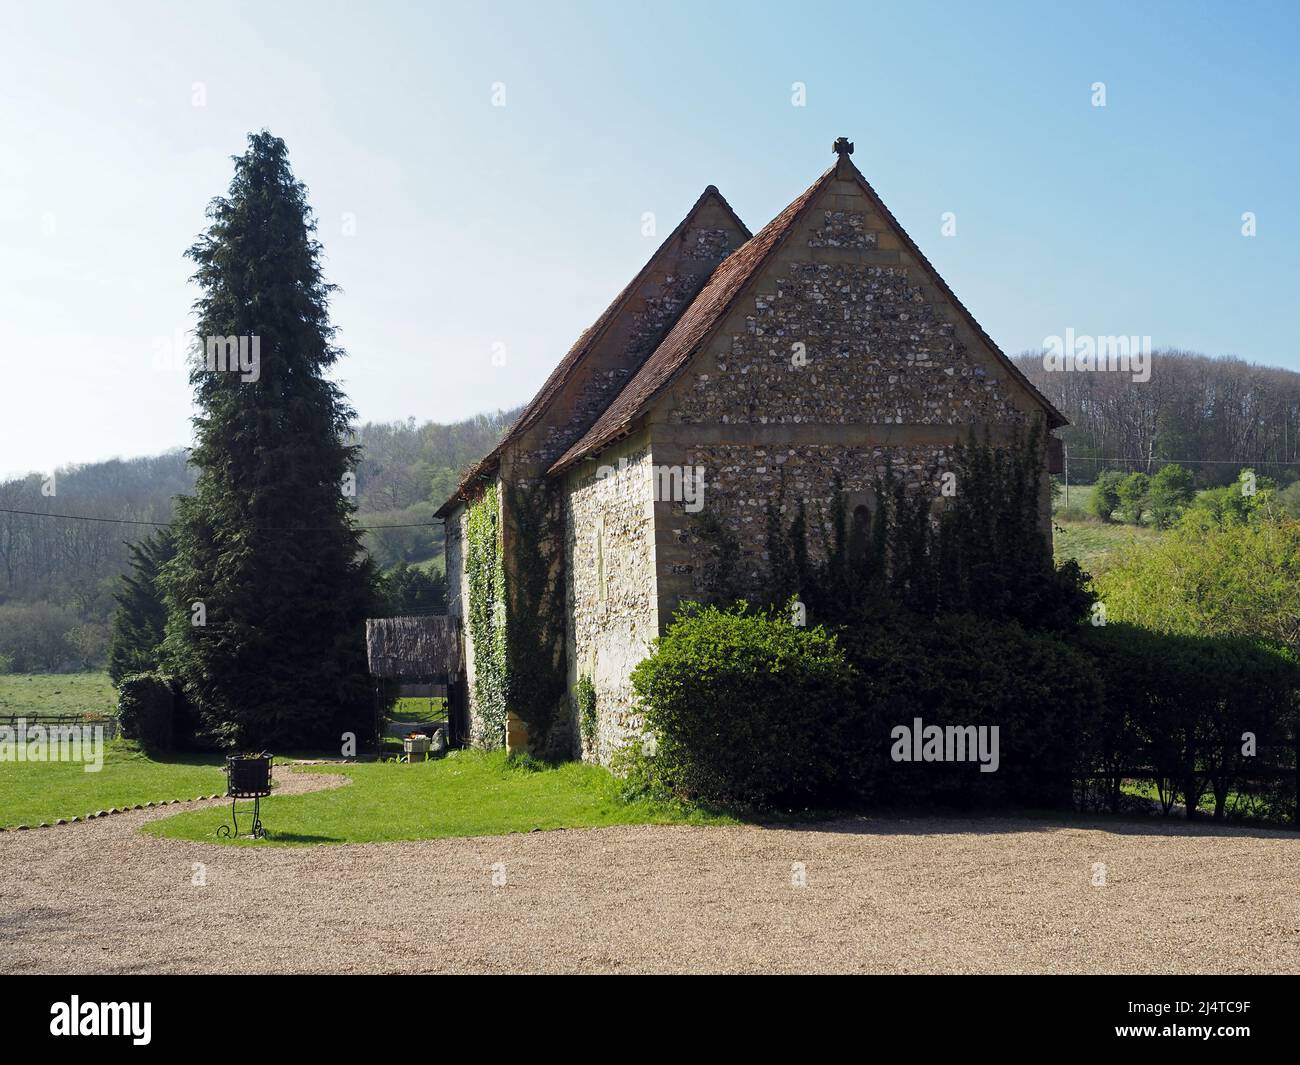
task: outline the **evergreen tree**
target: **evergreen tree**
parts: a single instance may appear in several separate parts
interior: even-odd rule
[[[381,587],[388,612],[391,616],[426,615],[446,613],[446,580],[441,574],[410,566],[404,560],[381,578]]]
[[[112,620],[108,659],[108,672],[115,685],[130,674],[156,671],[159,667],[167,614],[158,580],[161,569],[175,555],[175,541],[170,529],[163,528],[128,546],[128,562],[131,571],[122,577],[122,588],[114,595],[118,605]]]
[[[204,730],[225,747],[338,747],[346,731],[365,741],[374,731],[364,649],[364,620],[376,608],[376,573],[361,551],[347,479],[359,456],[345,441],[354,413],[326,372],[341,356],[327,312],[333,287],[322,280],[319,246],[305,188],[291,173],[284,142],[264,131],[250,136],[227,195],[210,203],[209,227],[189,251],[202,294],[195,305],[204,353],[189,375],[200,411],[191,461],[198,468],[194,495],[178,499],[175,526],[177,554],[162,576],[169,608],[166,639],[169,661],[197,706]],[[245,338],[247,357],[236,367],[223,368],[223,346],[212,338]]]

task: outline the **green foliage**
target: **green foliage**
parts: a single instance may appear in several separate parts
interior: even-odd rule
[[[1063,807],[1071,804],[1073,779],[1088,769],[1089,739],[1095,729],[1101,688],[1089,661],[1054,635],[1029,631],[1014,623],[998,623],[982,617],[954,615],[928,619],[897,612],[866,624],[844,627],[839,636],[857,675],[851,733],[864,738],[859,764],[865,768],[854,781],[857,796],[885,801],[965,803],[1010,801],[1039,806]],[[896,762],[887,756],[892,728],[921,719],[927,726],[983,726],[999,728],[1000,765],[995,773],[981,773],[970,763]]]
[[[172,682],[169,678],[155,673],[127,675],[118,682],[118,704],[116,713],[123,737],[139,742],[146,750],[153,752],[170,750],[173,743],[173,719],[175,704]]]
[[[793,593],[807,606],[810,619],[834,623],[875,616],[884,604],[896,604],[918,614],[971,613],[997,620],[1016,620],[1031,628],[1067,631],[1088,613],[1092,600],[1087,577],[1072,560],[1057,568],[1053,563],[1050,539],[1040,524],[1041,429],[1036,426],[1004,447],[975,441],[956,449],[949,473],[954,476],[955,495],[939,497],[947,504],[935,518],[936,496],[924,490],[909,490],[890,471],[875,484],[876,507],[866,542],[855,549],[843,491],[837,483],[827,519],[819,514],[812,526],[824,534],[816,552],[809,549],[807,516],[801,503],[788,527],[780,520],[780,498],[767,509],[767,542],[772,581],[767,602],[777,605]],[[937,481],[939,471],[931,470],[928,480]]]
[[[507,671],[506,705],[527,724],[532,749],[542,754],[569,753],[573,737],[560,735],[555,725],[567,691],[567,664],[565,660],[565,594],[560,582],[563,545],[559,539],[564,526],[558,489],[552,482],[528,485],[515,484],[506,489],[505,514],[511,525],[511,565],[505,570],[508,616],[506,635]]]
[[[199,710],[205,730],[225,747],[337,747],[344,732],[371,739],[374,719],[364,648],[364,619],[376,612],[375,571],[362,554],[344,479],[357,462],[357,448],[345,443],[353,413],[328,372],[341,356],[327,310],[332,287],[321,278],[319,245],[304,186],[292,175],[283,141],[265,132],[250,136],[248,151],[237,159],[229,194],[209,205],[210,226],[187,254],[197,265],[199,337],[259,337],[261,358],[256,381],[199,364],[190,373],[199,412],[191,459],[198,472],[193,496],[178,499],[176,509],[176,554],[160,574],[168,609],[165,657]],[[192,603],[206,607],[206,625],[192,624]]]
[[[1155,526],[1162,529],[1170,527],[1182,514],[1192,502],[1196,494],[1193,474],[1179,465],[1171,463],[1162,467],[1150,481],[1148,492],[1148,503]]]
[[[1244,468],[1234,484],[1204,490],[1196,496],[1182,519],[1190,526],[1202,530],[1225,525],[1239,525],[1262,519],[1271,519],[1287,514],[1286,508],[1277,491],[1276,483],[1267,477],[1257,477],[1252,469]]]
[[[597,696],[594,684],[590,676],[582,673],[578,679],[576,686],[576,698],[581,735],[586,749],[590,751],[595,749],[598,737]]]
[[[1269,772],[1282,767],[1291,784],[1300,665],[1293,654],[1248,638],[1161,633],[1131,625],[1114,623],[1084,631],[1080,647],[1092,656],[1104,684],[1105,700],[1094,746],[1096,760],[1107,779],[1107,797],[1113,810],[1117,805],[1122,777],[1148,772],[1167,813],[1178,795],[1193,815],[1206,791],[1213,796],[1216,819],[1227,815],[1230,795],[1253,792],[1270,796],[1277,781]],[[1271,800],[1271,817],[1290,816],[1294,811],[1294,790],[1286,800]],[[1247,754],[1245,734],[1252,734],[1255,746]]]
[[[442,574],[409,565],[404,561],[398,563],[392,570],[380,578],[380,593],[386,605],[388,616],[424,615],[446,613],[446,580]]]
[[[1070,804],[1073,778],[1090,769],[1087,757],[1101,690],[1089,660],[1053,637],[967,615],[928,619],[898,611],[834,630],[793,626],[787,612],[751,611],[741,603],[730,610],[685,606],[632,676],[633,688],[657,746],[652,756],[626,751],[618,764],[646,794],[723,802],[835,804],[1007,801],[1059,806]],[[927,726],[998,726],[1000,762],[997,772],[983,775],[973,763],[897,763],[891,756],[893,728],[912,725],[917,717]]]
[[[1119,488],[1124,477],[1116,471],[1104,471],[1097,476],[1090,501],[1093,514],[1105,522],[1110,522],[1114,513],[1120,506],[1120,495]]]
[[[10,670],[20,673],[52,672],[69,669],[84,669],[96,663],[83,658],[84,650],[73,637],[79,625],[77,612],[71,608],[46,602],[0,604],[0,647],[4,647]]]
[[[467,508],[465,565],[468,587],[468,627],[472,643],[475,669],[474,688],[475,706],[485,728],[480,741],[489,747],[503,746],[506,717],[507,677],[505,586],[501,545],[499,493],[495,484],[490,484]]]
[[[687,604],[632,674],[632,687],[644,711],[647,730],[656,737],[655,774],[666,789],[685,796],[745,802],[787,800],[826,794],[835,787],[839,761],[828,756],[851,696],[852,671],[834,637],[822,628],[798,628],[776,612],[752,611],[743,602],[730,610]]]
[[[1294,482],[1278,493],[1277,498],[1278,503],[1285,514],[1293,518],[1300,518],[1300,480]]]
[[[115,683],[120,683],[127,675],[152,672],[161,668],[167,612],[158,580],[162,567],[175,556],[175,538],[169,529],[161,528],[130,545],[128,563],[132,571],[122,576],[122,589],[116,594],[117,608],[113,618],[108,656],[108,674]]]
[[[1150,479],[1147,474],[1135,470],[1122,479],[1118,486],[1120,509],[1124,519],[1134,524],[1142,524],[1143,514],[1147,507],[1150,487]]]
[[[1163,632],[1263,638],[1286,647],[1300,648],[1300,522],[1274,513],[1243,524],[1204,524],[1198,520],[1201,511],[1194,509],[1162,541],[1143,544],[1119,557],[1096,581],[1110,621],[1126,622]]]

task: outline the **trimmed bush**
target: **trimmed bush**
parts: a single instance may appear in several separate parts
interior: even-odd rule
[[[632,673],[632,687],[644,711],[646,728],[657,739],[651,767],[657,785],[680,795],[717,801],[796,802],[835,791],[843,761],[836,756],[840,729],[851,701],[853,674],[834,636],[824,629],[792,626],[789,613],[752,610],[742,601],[730,609],[685,604],[649,656]]]
[[[978,618],[953,615],[932,620],[902,613],[836,630],[796,628],[786,613],[750,612],[743,605],[733,610],[686,608],[632,675],[633,687],[658,746],[654,758],[626,767],[651,786],[688,798],[722,802],[852,804],[1016,802],[1037,805],[1068,806],[1076,776],[1091,769],[1089,754],[1102,692],[1090,660],[1053,637]],[[924,726],[998,729],[997,771],[981,773],[974,747],[963,762],[894,761],[895,727],[912,728],[918,717]]]
[[[998,623],[970,616],[950,615],[931,620],[900,614],[869,625],[846,627],[840,635],[859,682],[850,731],[859,737],[858,764],[874,767],[874,781],[859,771],[854,781],[856,797],[884,803],[938,803],[960,805],[1011,802],[1036,806],[1069,806],[1076,776],[1090,769],[1090,750],[1101,704],[1101,686],[1090,661],[1056,637],[1026,630],[1014,622]],[[997,770],[983,773],[975,762],[895,761],[893,730],[903,725],[913,730],[918,718],[925,728],[988,728],[997,728]]]
[[[1132,625],[1114,623],[1084,632],[1080,646],[1093,657],[1104,684],[1105,700],[1097,746],[1098,764],[1107,778],[1107,796],[1114,809],[1123,776],[1144,777],[1154,784],[1166,814],[1180,796],[1192,817],[1204,795],[1212,795],[1216,820],[1226,817],[1230,795],[1256,794],[1268,797],[1266,815],[1275,820],[1294,815],[1294,779],[1297,696],[1300,691],[1300,664],[1291,652],[1249,638],[1211,637],[1158,632]]]
[[[125,676],[119,683],[117,717],[123,736],[138,742],[147,750],[168,750],[172,747],[175,704],[171,680],[155,672]]]

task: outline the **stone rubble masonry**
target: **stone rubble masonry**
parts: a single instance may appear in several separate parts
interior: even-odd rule
[[[971,431],[1003,441],[1041,408],[912,259],[902,241],[853,180],[843,177],[831,181],[735,303],[688,367],[657,400],[644,421],[657,463],[704,467],[704,508],[736,536],[740,547],[738,579],[749,595],[764,591],[767,572],[766,513],[768,501],[781,498],[787,522],[801,500],[809,521],[809,552],[819,555],[818,519],[830,522],[828,507],[839,475],[851,508],[861,503],[875,512],[873,482],[889,465],[910,489],[938,492],[938,479],[956,444],[968,441]],[[680,602],[708,594],[710,555],[699,537],[697,521],[679,503],[655,503],[656,585],[661,630]],[[803,365],[794,357],[796,344],[803,344]]]
[[[719,196],[706,194],[685,222],[681,236],[658,251],[625,306],[604,331],[540,421],[525,434],[510,456],[515,476],[538,477],[591,427],[605,408],[625,386],[707,280],[715,267],[747,238]]]
[[[651,454],[644,434],[630,437],[603,453],[600,464],[584,463],[566,476],[565,535],[566,610],[571,621],[567,643],[570,693],[575,691],[579,675],[591,676],[596,693],[598,736],[593,749],[583,742],[582,758],[607,764],[616,750],[641,732],[641,718],[632,705],[630,672],[648,652],[650,641],[658,634]],[[575,735],[579,736],[576,702],[571,700]]]

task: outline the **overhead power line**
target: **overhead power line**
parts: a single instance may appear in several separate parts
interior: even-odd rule
[[[12,514],[16,515],[92,522],[159,527],[169,527],[175,523],[72,514],[4,508],[0,508],[0,514]],[[354,526],[355,531],[365,532],[391,529],[432,528],[442,523],[436,522],[423,523],[397,524],[373,526]],[[286,532],[297,533],[315,531],[328,531],[323,527],[257,527],[252,531],[263,532]]]

